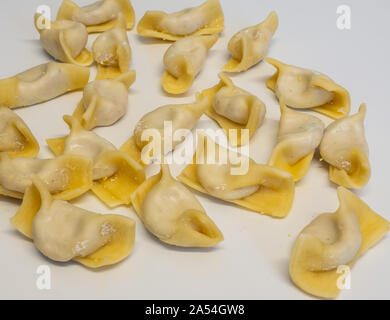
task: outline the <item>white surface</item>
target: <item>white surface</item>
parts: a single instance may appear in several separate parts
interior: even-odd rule
[[[19,201],[0,198],[0,298],[68,298],[197,299],[292,299],[311,298],[293,285],[288,276],[288,263],[291,247],[299,231],[319,213],[335,210],[338,205],[335,188],[328,180],[327,166],[315,160],[306,178],[297,184],[294,205],[288,217],[282,220],[272,219],[198,194],[199,199],[208,213],[224,233],[225,241],[213,249],[180,249],[163,244],[147,233],[132,209],[121,207],[111,211],[89,193],[73,203],[97,212],[114,212],[130,216],[138,222],[135,248],[129,258],[117,265],[97,271],[91,271],[76,263],[54,263],[44,258],[33,245],[14,230],[8,221],[18,208]],[[136,123],[142,115],[166,103],[191,102],[196,92],[218,83],[217,74],[229,57],[226,47],[228,40],[236,31],[263,20],[271,10],[276,10],[280,19],[280,26],[272,43],[268,55],[294,65],[315,69],[327,74],[350,91],[352,99],[352,113],[363,100],[368,104],[366,130],[372,167],[372,177],[369,183],[358,195],[380,214],[390,220],[389,190],[389,122],[390,116],[389,63],[390,49],[388,40],[390,4],[387,0],[376,1],[246,0],[241,1],[221,0],[225,16],[225,31],[209,54],[205,67],[188,93],[179,97],[168,96],[161,90],[160,81],[163,70],[162,57],[170,43],[138,37],[135,28],[128,33],[133,51],[132,69],[137,70],[137,80],[130,91],[130,103],[126,116],[113,126],[95,129],[97,133],[112,141],[118,147],[129,138]],[[2,0],[0,4],[1,38],[1,61],[0,78],[11,76],[28,68],[50,60],[41,47],[33,23],[33,13],[40,4],[50,5],[54,17],[61,1],[53,0]],[[231,77],[237,85],[259,96],[267,105],[266,121],[256,133],[250,144],[251,156],[258,162],[266,162],[274,145],[279,116],[278,104],[271,91],[265,88],[265,79],[273,73],[273,68],[264,62],[246,72]],[[352,271],[352,289],[341,293],[340,298],[390,298],[389,280],[390,260],[389,253],[390,239],[388,236],[361,258]],[[51,156],[44,139],[67,134],[67,127],[62,120],[62,115],[72,113],[82,95],[80,91],[34,106],[15,110],[28,124],[41,145],[40,157]],[[137,23],[147,9],[159,9],[173,12],[203,2],[186,0],[133,0]],[[352,30],[339,31],[336,27],[336,7],[346,3],[352,8]],[[40,291],[36,287],[36,268],[43,264],[50,265],[52,276],[52,289]],[[202,127],[218,128],[215,124],[204,116],[198,124]],[[88,0],[77,0],[77,4],[88,4]],[[95,36],[90,36],[90,46]]]

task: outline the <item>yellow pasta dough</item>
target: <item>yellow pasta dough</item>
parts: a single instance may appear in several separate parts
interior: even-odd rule
[[[364,121],[366,113],[366,105],[362,104],[356,114],[336,120],[327,127],[325,131],[324,136],[320,145],[320,152],[323,159],[330,165],[329,170],[329,179],[333,182],[337,184],[348,188],[359,189],[365,186],[369,181],[371,173],[371,169],[368,156],[368,146],[365,138],[364,129]]]
[[[312,295],[323,298],[333,298],[337,296],[340,290],[340,278],[342,274],[337,272],[338,267],[352,267],[360,256],[381,240],[390,229],[390,222],[376,213],[365,203],[349,190],[339,186],[337,192],[340,204],[338,210],[333,213],[325,213],[318,216],[307,226],[303,230],[298,237],[292,250],[289,267],[291,279],[302,290]]]
[[[148,164],[143,163],[142,158],[142,153],[140,149],[137,145],[134,136],[131,136],[118,150],[128,155],[132,158],[137,161],[137,163],[144,167]]]
[[[251,159],[241,155],[242,163],[246,160],[247,168],[237,168],[237,165],[233,164],[233,159],[239,158],[235,152],[230,151],[227,161],[224,157],[220,158],[221,152],[227,154],[228,150],[218,145],[208,137],[200,136],[196,152],[192,163],[187,166],[178,177],[178,180],[198,191],[212,196],[238,205],[253,211],[279,218],[286,217],[293,203],[295,188],[293,178],[289,173],[282,170],[265,165],[258,164]]]
[[[166,40],[175,41],[181,38],[191,35],[199,35],[221,33],[224,28],[224,15],[219,0],[208,0],[201,5],[197,7],[185,9],[181,11],[169,14],[161,11],[147,11],[138,23],[137,30],[140,35],[147,37],[151,37]]]
[[[129,0],[101,0],[80,8],[77,4],[70,0],[63,0],[63,1],[57,15],[57,20],[70,20],[82,23],[86,26],[89,33],[103,32],[114,26],[115,20],[121,12],[123,14],[126,20],[126,29],[132,29],[135,22],[135,15],[134,10]]]
[[[309,169],[315,150],[319,145],[323,136],[324,128],[323,122],[318,118],[311,115],[289,109],[281,99],[280,103],[281,115],[278,134],[277,143],[268,162],[269,165],[279,168],[291,173],[296,181],[302,179]]]
[[[91,53],[85,48],[88,40],[88,33],[86,27],[82,24],[74,21],[66,20],[62,20],[51,22],[49,27],[44,27],[47,23],[46,19],[43,15],[36,13],[34,17],[35,26],[40,35],[40,42],[44,49],[54,58],[59,61],[85,66],[90,66],[93,62],[93,58]]]
[[[17,114],[8,108],[4,107],[0,107],[0,152],[7,152],[11,158],[21,157],[30,158],[34,158],[38,154],[39,150],[39,144],[26,124]]]
[[[114,264],[119,262],[127,257],[133,249],[135,237],[135,222],[127,217],[114,214],[99,214],[82,209],[64,201],[53,199],[43,182],[35,177],[32,184],[27,190],[20,208],[11,220],[16,229],[24,235],[32,240],[37,249],[51,260],[62,262],[74,260],[89,268],[96,268]]]
[[[13,108],[32,105],[44,102],[71,91],[82,89],[88,82],[90,73],[89,68],[71,64],[50,62],[35,67],[9,78],[0,80],[0,106]]]
[[[189,90],[193,83],[195,78],[203,68],[208,52],[218,39],[218,34],[212,35],[199,35],[182,38],[175,42],[169,47],[164,56],[164,63],[166,70],[162,77],[162,86],[165,91],[171,94],[181,94]]]
[[[278,27],[278,17],[275,11],[272,11],[264,21],[256,25],[244,29],[235,34],[230,40],[228,44],[228,49],[232,57],[226,65],[222,69],[223,71],[230,72],[239,72],[244,71],[255,65],[263,59],[268,49],[272,38]]]
[[[219,74],[220,81],[216,86],[202,91],[199,97],[206,97],[208,100],[208,107],[205,114],[218,123],[227,135],[229,144],[233,146],[240,146],[246,144],[253,135],[257,129],[264,121],[266,110],[264,103],[260,99],[240,88],[236,87],[230,78],[224,73]],[[247,135],[242,135],[243,130],[248,130]]]
[[[211,247],[223,240],[223,236],[221,232],[214,223],[207,215],[201,204],[187,188],[171,176],[168,165],[163,165],[160,173],[151,177],[141,184],[132,195],[132,202],[139,217],[148,230],[163,242],[173,245],[184,247]]]
[[[279,99],[283,98],[287,106],[300,109],[305,109],[310,108],[331,118],[338,119],[349,114],[350,110],[350,96],[347,90],[337,84],[326,75],[310,70],[288,65],[274,59],[268,58],[265,60],[277,69],[276,73],[270,78],[266,82],[267,87],[273,91]]]
[[[90,131],[85,130],[80,124],[78,120],[69,116],[64,116],[64,119],[72,130],[68,136],[61,138],[47,139],[47,143],[55,155],[58,156],[63,154],[68,155],[76,155],[85,157],[93,161],[93,185],[91,189],[97,197],[110,207],[130,204],[130,196],[137,186],[143,182],[145,178],[143,168],[134,160],[126,154],[118,151],[110,142]]]

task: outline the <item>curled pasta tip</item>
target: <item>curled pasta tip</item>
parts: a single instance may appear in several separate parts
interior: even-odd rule
[[[86,130],[90,130],[96,127],[96,118],[94,115],[96,114],[98,106],[98,98],[97,96],[93,96],[90,102],[86,107],[86,109],[82,117],[82,123],[84,127]]]
[[[77,12],[80,8],[76,3],[70,0],[63,0],[63,1],[57,15],[57,20],[63,20],[71,18],[75,12]]]
[[[227,86],[234,86],[233,82],[229,76],[224,72],[220,72],[218,75],[218,78]]]
[[[346,188],[342,186],[338,186],[340,187],[337,187],[337,195],[340,205],[343,205],[345,203],[344,201],[351,192]]]
[[[53,198],[45,184],[37,175],[33,175],[31,179],[32,183],[30,187],[28,188],[36,188],[40,196],[41,202],[41,208],[45,209],[49,208],[52,202],[53,202]]]
[[[367,107],[366,103],[362,103],[359,108],[359,111],[358,112],[362,117],[364,119],[366,115],[367,111]]]
[[[34,25],[36,29],[40,34],[42,32],[41,28],[40,28],[38,23],[40,19],[44,24],[43,20],[44,21],[46,19],[43,15],[39,13],[35,13],[34,16]]]
[[[136,81],[136,71],[134,70],[130,70],[130,71],[120,74],[117,78],[113,78],[116,80],[121,82],[128,88],[130,88],[132,84]]]
[[[285,66],[284,62],[283,64],[282,62],[270,57],[266,57],[265,60],[268,63],[272,65],[276,68],[280,68],[281,66]]]
[[[63,119],[67,125],[68,125],[71,130],[71,132],[79,132],[79,131],[83,130],[83,128],[79,120],[72,116],[68,115],[64,115],[63,118]]]
[[[213,46],[217,41],[219,37],[219,34],[213,34],[211,35],[203,35],[202,37],[203,41],[205,44],[208,50],[212,48]]]
[[[264,22],[264,25],[268,27],[272,32],[274,34],[278,27],[279,23],[279,21],[277,13],[274,11],[272,11],[268,16]]]

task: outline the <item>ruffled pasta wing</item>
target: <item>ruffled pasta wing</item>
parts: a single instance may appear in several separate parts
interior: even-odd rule
[[[124,204],[126,205],[131,204],[131,195],[138,186],[144,181],[145,177],[143,167],[138,164],[137,162],[127,155],[121,152],[113,151],[113,152],[105,152],[99,160],[100,165],[101,164],[115,165],[117,170],[114,175],[94,181],[92,188],[93,193],[109,207],[113,207]]]
[[[95,40],[92,49],[96,63],[97,61],[97,71],[96,80],[117,78],[122,74],[129,71],[132,53],[128,40],[126,30],[126,21],[124,15],[120,13],[117,18],[115,25],[110,29],[106,31]],[[101,61],[95,56],[98,55],[102,56],[106,59],[110,56],[110,60],[115,59],[116,63],[111,64],[100,63]],[[114,57],[111,57],[111,48],[103,48],[101,43],[112,46],[111,40],[115,43],[114,47]],[[117,38],[118,31],[121,36]],[[97,47],[94,46],[99,43],[101,44]],[[98,51],[102,49],[102,53]]]
[[[356,121],[363,129],[363,123],[366,113],[366,105],[362,104],[359,109],[359,112],[351,116],[340,119],[328,126],[320,146],[320,152],[325,161],[329,162],[329,179],[336,184],[349,188],[360,189],[368,183],[371,175],[371,168],[368,156],[368,151],[359,144],[357,140],[362,139],[366,145],[364,134],[362,131],[358,136],[355,133],[356,125],[349,125],[346,123]],[[350,153],[349,158],[344,161],[348,166],[344,168],[342,163],[337,166],[335,163],[331,163],[333,159],[327,159],[336,156],[335,154],[328,155],[326,151],[327,147],[337,140],[343,137],[342,135],[348,136],[350,131],[354,134],[351,139],[345,142],[344,149]]]
[[[103,153],[95,161],[101,167],[115,167],[115,173],[108,177],[104,177],[96,180],[95,179],[91,188],[92,192],[104,203],[109,207],[113,207],[121,205],[127,205],[131,204],[130,196],[134,191],[145,179],[143,167],[128,155],[122,152],[114,150],[115,151],[107,151]],[[57,157],[63,154],[66,140],[68,136],[60,138],[48,139],[46,140],[50,148]],[[75,126],[70,116],[69,118],[65,118],[71,130],[81,130]]]

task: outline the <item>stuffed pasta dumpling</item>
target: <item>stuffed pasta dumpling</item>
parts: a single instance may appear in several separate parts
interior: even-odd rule
[[[127,257],[133,249],[135,237],[135,222],[127,217],[115,214],[98,214],[75,206],[65,201],[53,199],[43,182],[38,178],[34,176],[32,185],[27,190],[20,208],[11,220],[16,229],[27,237],[31,239],[38,250],[49,259],[60,262],[74,260],[89,268],[96,268],[114,264],[119,262]]]

